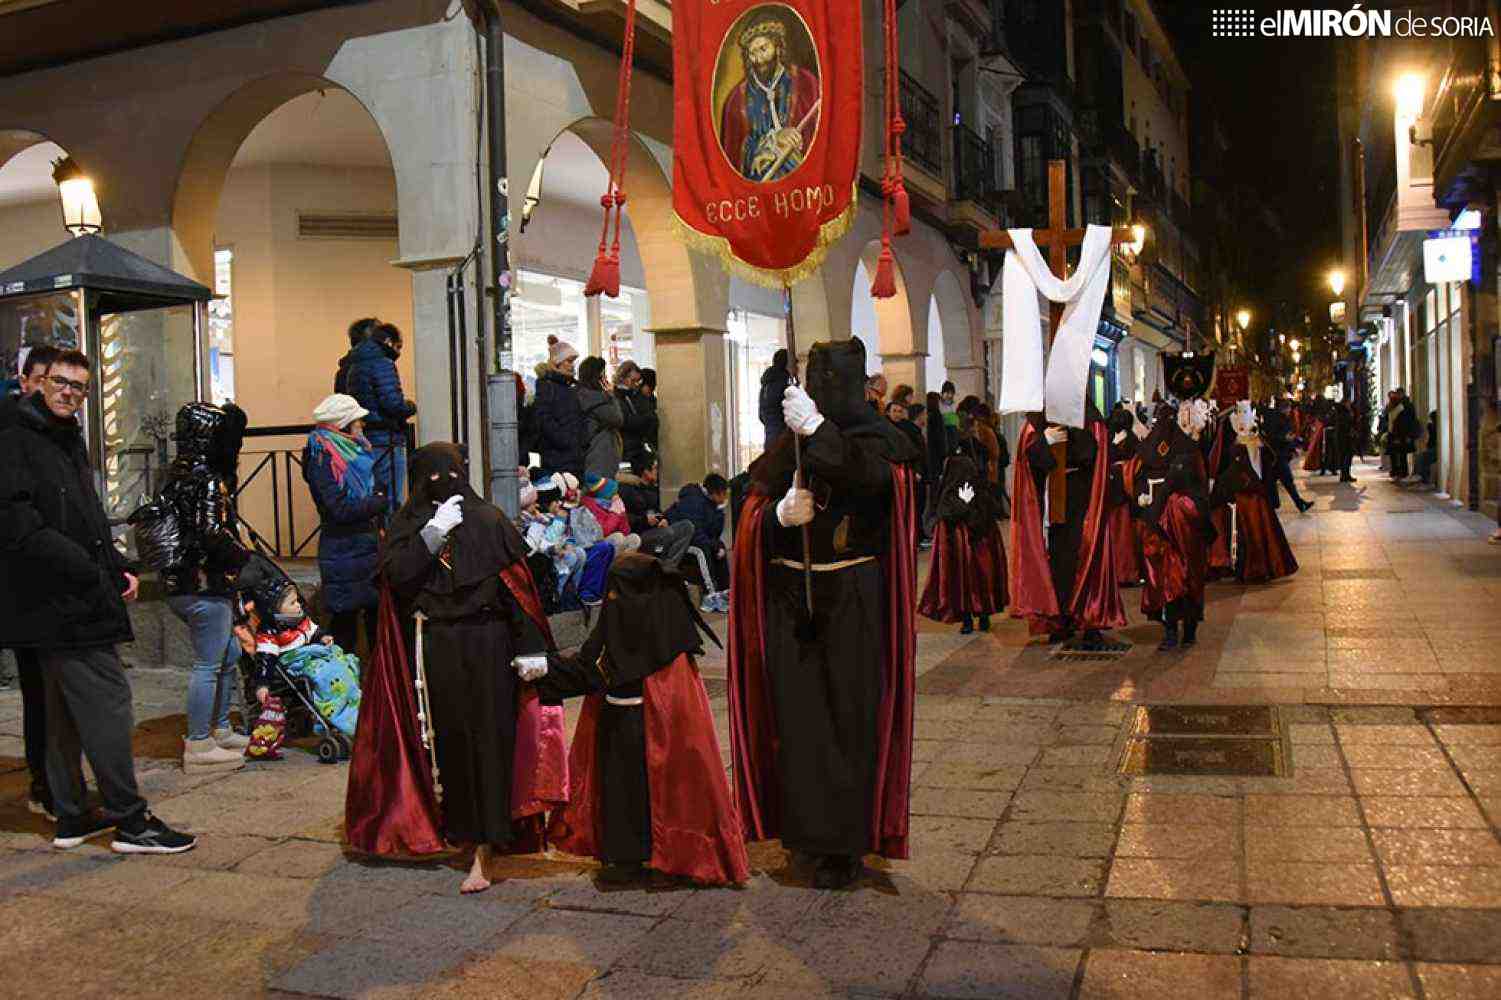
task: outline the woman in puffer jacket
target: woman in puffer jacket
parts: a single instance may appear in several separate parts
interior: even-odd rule
[[[584,419],[584,462],[585,478],[614,479],[618,474],[623,452],[622,429],[624,425],[624,415],[619,402],[604,379],[605,363],[601,358],[592,356],[585,359],[579,367],[578,400]]]

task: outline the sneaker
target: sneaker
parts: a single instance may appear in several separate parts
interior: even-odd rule
[[[179,854],[193,849],[197,842],[196,837],[173,830],[147,811],[138,817],[128,826],[118,827],[110,848],[115,852],[125,854]]]
[[[199,740],[184,740],[183,767],[186,773],[220,772],[237,770],[245,766],[242,751],[227,749],[216,743],[213,738]]]
[[[38,780],[31,783],[28,799],[28,810],[34,814],[42,815],[51,821],[56,822],[56,818],[50,792],[44,780]]]
[[[232,728],[214,729],[212,736],[213,741],[222,749],[243,752],[249,745],[249,737],[236,731]]]
[[[58,821],[52,841],[54,848],[67,850],[78,847],[87,840],[111,829],[114,825],[98,809],[88,811],[79,817],[63,818]]]

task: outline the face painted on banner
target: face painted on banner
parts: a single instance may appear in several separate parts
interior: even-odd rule
[[[806,25],[793,9],[779,3],[756,5],[739,18],[727,33],[715,70],[714,91],[720,145],[727,159],[745,179],[767,184],[788,177],[801,166],[819,129],[821,92],[817,53]]]

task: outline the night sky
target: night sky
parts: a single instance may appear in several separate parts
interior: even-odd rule
[[[1336,123],[1336,81],[1333,45],[1354,43],[1323,39],[1211,38],[1209,20],[1215,4],[1194,0],[1152,0],[1175,38],[1177,50],[1192,83],[1191,101],[1206,105],[1222,126],[1231,144],[1230,178],[1253,189],[1278,213],[1287,238],[1283,252],[1266,260],[1266,271],[1256,279],[1263,294],[1280,299],[1328,301],[1323,279],[1340,256],[1338,142]]]

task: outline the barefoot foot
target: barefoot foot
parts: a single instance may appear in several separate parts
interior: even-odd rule
[[[484,874],[484,863],[487,852],[484,846],[476,849],[474,860],[468,874],[462,883],[460,889],[461,894],[473,894],[482,892],[491,887],[492,883]]]

